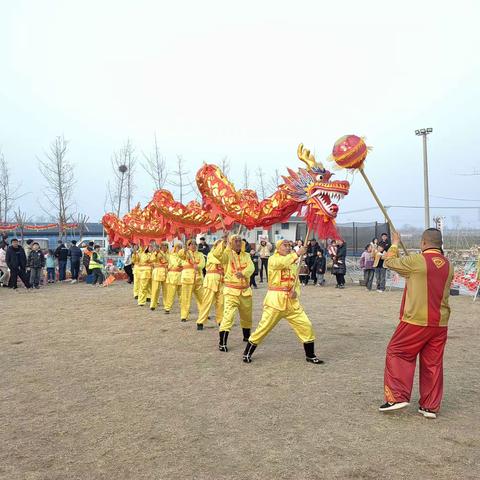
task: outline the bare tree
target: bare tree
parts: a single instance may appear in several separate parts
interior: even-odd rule
[[[158,147],[156,134],[154,140],[154,147],[153,152],[148,154],[143,153],[143,157],[145,158],[145,163],[141,163],[142,167],[154,183],[155,189],[156,190],[162,189],[166,182],[167,178],[166,163],[165,158],[161,154]]]
[[[219,166],[225,176],[228,177],[230,170],[230,162],[227,156],[226,156],[221,159]]]
[[[10,171],[7,160],[5,158],[2,151],[0,149],[0,222],[7,223],[9,217],[9,213],[15,208],[15,201],[24,196],[18,193],[21,186],[20,184],[16,185],[13,184]]]
[[[25,228],[25,226],[29,220],[26,213],[22,211],[19,207],[18,209],[14,214],[15,221],[18,225],[18,229],[20,232],[21,243],[23,244]]]
[[[185,162],[182,156],[177,155],[177,160],[175,170],[171,171],[170,175],[176,179],[169,181],[169,184],[179,189],[179,199],[180,203],[183,203],[184,198],[192,192],[192,183],[188,179],[189,171],[185,170]]]
[[[258,187],[257,187],[261,195],[262,199],[266,198],[266,190],[265,179],[265,175],[261,167],[259,166],[257,171],[258,181]]]
[[[60,236],[63,240],[64,234],[63,224],[66,224],[71,217],[72,199],[75,185],[74,170],[73,166],[66,157],[68,148],[68,143],[63,136],[58,136],[50,145],[49,151],[45,153],[46,160],[38,159],[41,174],[47,182],[45,194],[49,207],[44,209],[47,214],[54,210],[56,219],[59,225]]]
[[[133,192],[135,187],[133,178],[134,178],[136,164],[135,149],[128,138],[123,147],[118,150],[113,152],[111,161],[113,172],[113,184],[107,183],[108,192],[112,206],[116,205],[116,215],[120,216],[122,201],[125,200],[126,202],[127,211],[130,211],[133,197]]]
[[[244,166],[243,177],[243,187],[244,189],[248,189],[249,188],[250,174],[247,164],[245,162]]]
[[[275,169],[273,174],[269,182],[268,183],[267,190],[270,195],[275,192],[278,188],[278,186],[282,183],[282,179],[281,177],[278,169]]]
[[[87,223],[89,219],[88,215],[82,214],[78,214],[76,218],[75,222],[77,226],[76,229],[78,233],[79,237],[79,241],[80,240],[85,232],[88,232],[88,228]]]

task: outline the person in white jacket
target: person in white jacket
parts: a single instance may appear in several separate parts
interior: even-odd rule
[[[260,282],[263,283],[263,272],[265,269],[265,277],[268,282],[268,260],[272,252],[272,244],[271,244],[265,240],[261,240],[259,247],[257,248],[257,252],[260,258]]]
[[[10,275],[8,267],[6,263],[6,250],[8,246],[4,241],[0,245],[0,287],[3,286],[7,287]]]

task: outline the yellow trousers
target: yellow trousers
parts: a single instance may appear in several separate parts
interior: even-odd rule
[[[197,303],[198,310],[200,311],[201,306],[203,298],[203,282],[198,282],[193,284],[182,284],[181,296],[180,297],[181,319],[188,320],[190,312],[192,294],[194,295]]]
[[[165,309],[167,293],[166,292],[166,281],[157,281],[152,279],[151,286],[150,308],[157,308],[160,294],[160,290],[162,291],[162,295],[163,305]]]
[[[135,298],[138,297],[139,293],[139,288],[140,282],[138,278],[135,267],[133,270],[134,275],[133,288],[133,294]]]
[[[238,310],[240,317],[240,322],[241,328],[251,329],[252,325],[252,296],[246,296],[224,295],[224,305],[223,318],[218,331],[230,331],[234,322],[235,314]]]
[[[217,326],[221,324],[223,317],[223,308],[224,304],[223,293],[220,289],[216,292],[210,289],[206,288],[204,290],[203,298],[197,321],[197,324],[203,324],[207,321],[211,308],[215,303],[215,309]]]
[[[180,301],[181,295],[181,291],[182,287],[183,286],[174,284],[166,283],[166,291],[165,304],[164,306],[166,311],[170,311],[174,303],[175,297],[176,295]]]
[[[263,341],[264,339],[282,318],[285,318],[293,329],[299,340],[303,343],[313,342],[315,337],[312,325],[309,319],[300,304],[297,304],[297,306],[288,308],[285,310],[277,310],[269,306],[264,306],[262,317],[256,329],[251,335],[249,339],[250,343],[257,345]]]
[[[145,305],[147,300],[147,298],[151,298],[151,293],[152,287],[151,282],[151,278],[140,278],[138,281],[139,285],[138,286],[138,305]]]

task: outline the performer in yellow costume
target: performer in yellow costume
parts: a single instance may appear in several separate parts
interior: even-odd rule
[[[315,337],[311,323],[303,309],[298,298],[300,290],[296,275],[298,258],[306,252],[306,248],[302,247],[296,252],[292,252],[290,241],[281,240],[276,243],[276,252],[268,259],[268,291],[265,297],[263,315],[256,329],[249,339],[243,357],[243,362],[250,363],[252,355],[257,346],[268,334],[282,318],[287,319],[299,339],[303,343],[307,361],[316,364],[320,364],[324,362],[317,358],[314,352],[314,343]]]
[[[192,294],[194,295],[197,302],[198,310],[200,311],[201,304],[203,297],[203,275],[202,271],[205,266],[205,259],[204,255],[197,251],[197,245],[195,240],[191,239],[187,241],[186,248],[178,253],[182,261],[181,283],[182,287],[180,300],[181,310],[181,321],[186,322],[189,318]]]
[[[144,250],[139,248],[138,255],[138,263],[136,263],[136,277],[135,282],[139,281],[138,290],[138,306],[144,306],[151,294],[151,287],[152,267],[155,256],[154,248],[151,244]]]
[[[168,257],[168,271],[166,281],[166,298],[164,307],[166,314],[169,314],[174,302],[176,295],[180,300],[181,290],[181,283],[182,261],[179,254],[182,248],[182,243],[176,243]]]
[[[216,321],[219,326],[223,317],[223,281],[224,271],[220,260],[213,255],[213,250],[207,255],[206,268],[206,273],[203,285],[204,292],[202,302],[197,321],[197,330],[203,330],[203,326],[209,317],[210,309],[215,303]],[[223,241],[221,240],[217,240],[212,248],[214,249]]]
[[[162,242],[159,248],[157,247],[153,258],[152,285],[150,307],[151,310],[155,310],[158,305],[160,290],[162,291],[162,297],[164,308],[166,304],[166,281],[168,268],[169,246],[168,242]]]
[[[214,257],[222,264],[224,271],[224,306],[223,317],[219,329],[219,350],[223,352],[228,352],[227,343],[229,333],[233,325],[235,313],[239,310],[240,318],[240,322],[243,333],[244,341],[248,341],[250,334],[252,323],[252,291],[250,287],[250,277],[254,271],[254,266],[250,254],[246,253],[244,245],[239,235],[233,235],[228,242],[226,238],[216,246],[212,251]]]

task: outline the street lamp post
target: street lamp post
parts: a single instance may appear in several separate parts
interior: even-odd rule
[[[420,129],[415,131],[415,135],[423,137],[423,152],[424,174],[424,196],[425,218],[424,222],[425,224],[425,229],[428,229],[430,226],[430,218],[429,195],[428,167],[427,152],[427,135],[433,132],[433,128],[427,128],[425,129]]]

